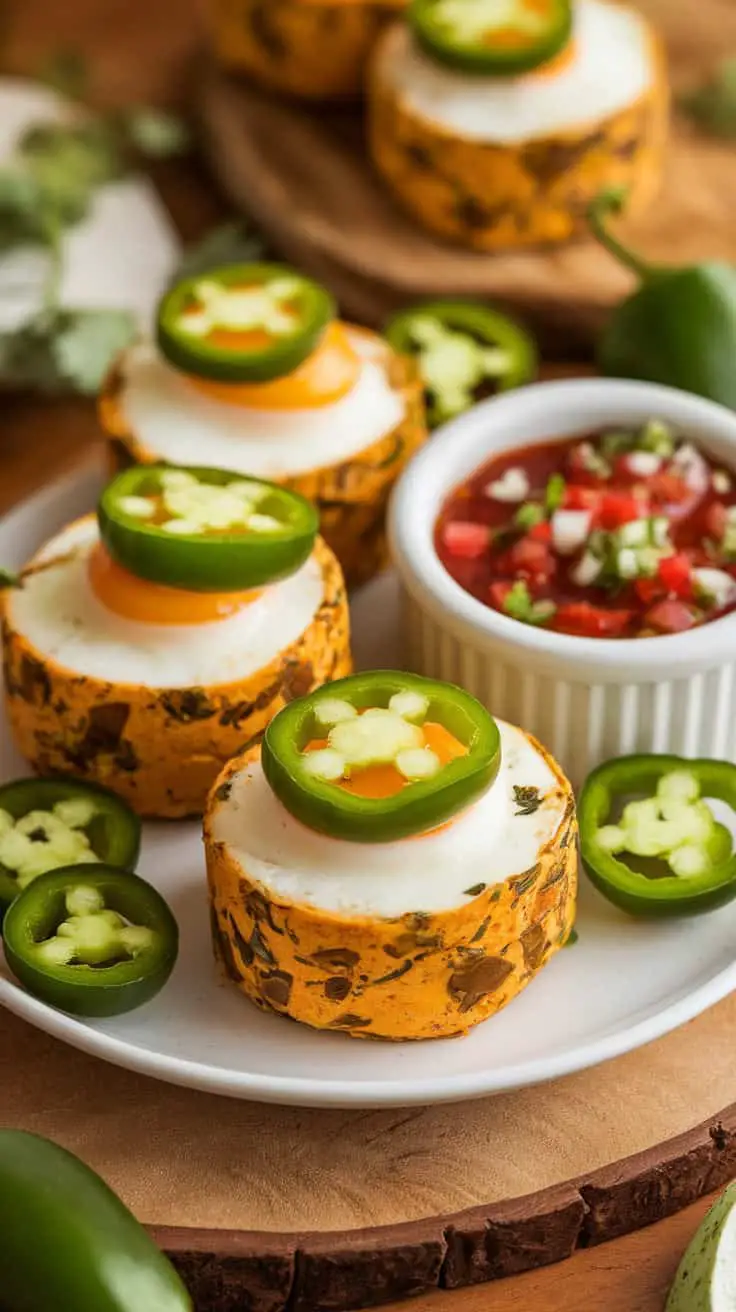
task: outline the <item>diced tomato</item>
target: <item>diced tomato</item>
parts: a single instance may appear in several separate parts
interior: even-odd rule
[[[445,524],[442,530],[442,539],[445,546],[451,554],[460,559],[475,559],[484,555],[490,545],[490,532],[487,526],[470,522],[456,521]]]
[[[634,581],[634,590],[638,599],[646,605],[650,605],[663,596],[664,588],[663,583],[657,578],[640,578]]]
[[[625,492],[615,492],[611,491],[604,494],[601,501],[598,516],[600,526],[607,530],[614,530],[626,524],[642,517],[647,512],[641,500],[632,494]]]
[[[555,572],[557,563],[549,546],[544,542],[536,541],[530,534],[526,534],[514,544],[506,554],[510,567],[509,572],[535,578],[548,578]]]
[[[534,541],[548,543],[551,541],[552,533],[551,525],[548,520],[544,520],[532,527],[528,533],[528,537]]]
[[[512,589],[513,585],[510,581],[502,581],[498,580],[491,583],[489,587],[489,595],[492,605],[497,609],[502,611],[504,608],[504,603],[509,593]]]
[[[726,507],[722,502],[714,501],[707,509],[705,516],[705,529],[707,534],[716,541],[720,543],[725,534],[726,529],[728,512]]]
[[[628,609],[607,610],[587,602],[565,603],[559,607],[555,617],[555,628],[568,634],[585,637],[620,637],[631,624],[635,611]]]
[[[576,483],[567,483],[562,504],[564,509],[584,510],[588,509],[595,512],[599,507],[603,494],[601,488],[582,486]]]
[[[660,505],[677,505],[691,498],[693,491],[680,475],[670,470],[662,470],[650,478],[647,483],[650,496],[653,501]]]
[[[657,630],[663,634],[671,634],[685,631],[693,627],[696,622],[696,617],[691,607],[687,606],[683,601],[675,599],[668,599],[658,603],[649,610],[644,618],[644,625]]]
[[[658,567],[658,576],[667,591],[684,600],[692,599],[691,565],[689,557],[683,552],[679,552],[660,560]]]

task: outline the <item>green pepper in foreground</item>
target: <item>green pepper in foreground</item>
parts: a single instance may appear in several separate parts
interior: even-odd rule
[[[435,427],[468,409],[482,395],[508,390],[530,381],[536,373],[537,355],[533,339],[512,320],[489,306],[474,301],[439,299],[405,307],[386,324],[385,337],[398,352],[417,356],[425,388],[430,424]]]
[[[62,868],[37,877],[12,903],[3,922],[3,938],[8,968],[33,996],[54,1007],[74,1015],[106,1017],[129,1012],[153,998],[168,980],[178,954],[178,927],[170,909],[157,890],[136,875],[103,865],[81,865]]]
[[[157,340],[161,352],[170,363],[183,372],[209,380],[237,384],[269,381],[293,372],[316,349],[329,323],[335,318],[336,304],[323,287],[284,265],[255,263],[226,266],[180,281],[164,295],[158,309]]]
[[[271,789],[291,814],[311,829],[352,842],[389,842],[436,828],[478,799],[494,783],[501,761],[500,735],[494,720],[476,699],[454,685],[396,671],[378,671],[351,676],[327,685],[284,708],[268,726],[262,748],[262,766]],[[382,796],[365,796],[342,785],[358,779],[361,772],[375,766],[392,766],[399,788]],[[457,742],[460,753],[444,764],[425,739],[424,726],[437,725]]]
[[[592,882],[607,899],[632,915],[658,917],[693,914],[719,907],[736,897],[736,856],[732,852],[732,838],[725,826],[717,822],[705,799],[720,799],[736,810],[736,766],[728,762],[703,759],[690,760],[664,755],[634,755],[610,761],[595,769],[584,784],[578,803],[578,813],[582,862]],[[610,821],[618,800],[633,796],[642,800],[627,801],[618,820]]]
[[[299,494],[265,480],[246,478],[216,468],[143,465],[132,467],[117,475],[104,489],[97,510],[101,538],[112,559],[138,577],[161,585],[195,591],[237,591],[261,587],[295,573],[312,553],[320,521],[315,507]]]
[[[15,781],[0,787],[0,924],[4,912],[23,889],[35,879],[50,870],[82,862],[100,862],[126,870],[134,869],[140,853],[141,821],[121,799],[101,786],[69,779],[29,778]]]
[[[99,1176],[66,1150],[49,1141],[22,1131],[2,1129],[0,1133],[0,1298],[3,1312],[192,1312],[192,1302],[178,1274],[130,1212]]]
[[[513,76],[529,71],[554,58],[569,41],[572,31],[572,5],[570,0],[549,0],[541,5],[535,0],[512,0],[500,6],[496,0],[417,0],[412,0],[408,13],[408,19],[420,44],[436,61],[465,72],[498,76]]]
[[[640,279],[640,287],[614,310],[599,343],[598,364],[606,375],[655,382],[688,391],[736,409],[736,272],[736,268],[716,260],[679,268],[648,264],[611,235],[604,221],[607,214],[621,211],[626,193],[611,190],[600,195],[590,207],[589,220],[594,235],[609,252]]]

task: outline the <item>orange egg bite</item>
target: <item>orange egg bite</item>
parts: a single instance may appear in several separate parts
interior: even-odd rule
[[[388,18],[404,9],[408,0],[211,0],[211,31],[216,58],[229,70],[244,73],[269,89],[289,95],[311,99],[354,98],[362,92],[366,62],[377,37]]]
[[[143,816],[174,818],[202,812],[208,788],[226,761],[246,744],[257,742],[274,714],[290,699],[350,671],[349,622],[343,574],[331,550],[318,538],[312,555],[295,574],[256,592],[192,592],[151,583],[130,574],[108,556],[99,538],[96,516],[90,515],[72,524],[51,540],[22,571],[21,586],[3,592],[3,651],[7,713],[18,750],[41,775],[72,773],[112,788]]]
[[[333,320],[312,353],[292,373],[263,382],[223,382],[190,375],[171,366],[151,340],[141,341],[123,353],[109,376],[100,401],[101,421],[111,441],[116,466],[161,460],[179,464],[209,464],[280,483],[306,496],[319,508],[322,534],[340,560],[349,586],[366,581],[386,562],[384,519],[388,495],[402,468],[427,436],[421,382],[415,361],[396,353],[378,334]],[[218,341],[231,347],[237,345],[237,334],[218,334]]]
[[[484,250],[562,242],[586,230],[587,204],[606,186],[627,188],[629,209],[637,209],[652,199],[661,182],[668,113],[668,90],[663,52],[651,27],[638,9],[606,0],[576,0],[572,39],[555,58],[531,71],[513,76],[470,73],[443,64],[420,47],[408,24],[395,24],[381,37],[373,57],[369,82],[369,144],[374,164],[398,200],[422,226],[457,244]]]
[[[577,885],[576,823],[572,788],[554,760],[527,733],[498,721],[502,751],[501,770],[484,795],[450,821],[427,832],[392,842],[348,842],[305,827],[286,810],[267,783],[257,746],[245,750],[224,769],[209,798],[204,826],[215,953],[226,975],[255,1005],[315,1027],[363,1038],[414,1040],[461,1035],[511,1002],[567,940],[574,920]],[[404,784],[390,765],[364,771],[362,796],[385,797]],[[439,726],[431,726],[431,746],[443,762],[463,749]],[[520,787],[524,798],[534,795],[535,805],[519,805]]]

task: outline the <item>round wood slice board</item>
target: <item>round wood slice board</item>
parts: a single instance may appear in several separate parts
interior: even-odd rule
[[[366,161],[360,111],[330,106],[317,111],[263,94],[243,81],[226,77],[210,64],[202,71],[198,99],[203,141],[213,173],[236,207],[255,218],[285,257],[331,286],[347,316],[377,326],[406,299],[427,295],[479,295],[492,297],[520,313],[558,356],[587,347],[613,305],[634,286],[633,278],[592,241],[553,250],[487,255],[452,248],[425,234],[398,210]],[[736,147],[705,137],[679,114],[675,120],[663,193],[644,215],[621,226],[621,233],[651,259],[679,263],[708,257],[736,260]],[[656,22],[666,39],[674,88],[697,86],[724,54],[736,51],[736,4],[728,0],[641,0],[640,7]]]
[[[577,1247],[603,1242],[674,1212],[736,1175],[736,1068],[733,1061],[736,994],[680,1030],[638,1052],[558,1082],[473,1103],[418,1109],[363,1112],[319,1111],[250,1104],[176,1088],[103,1064],[34,1030],[7,1013],[0,1013],[0,1123],[47,1135],[78,1154],[107,1179],[174,1257],[193,1287],[198,1312],[282,1312],[335,1312],[384,1303],[439,1286],[451,1288],[508,1275],[569,1257]]]

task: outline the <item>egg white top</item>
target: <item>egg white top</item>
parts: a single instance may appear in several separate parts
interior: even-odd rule
[[[572,60],[557,72],[542,76],[496,77],[472,74],[444,67],[421,50],[407,25],[394,27],[379,50],[377,68],[380,80],[392,86],[410,111],[459,137],[488,143],[513,144],[549,136],[609,117],[637,101],[652,84],[654,77],[652,41],[646,20],[633,9],[600,0],[579,0],[575,12],[575,50]]]
[[[207,397],[181,373],[170,366],[151,341],[143,341],[125,354],[121,403],[126,425],[138,441],[155,457],[172,463],[219,467],[261,478],[274,479],[305,473],[350,459],[389,433],[404,417],[404,402],[387,377],[382,354],[385,347],[362,333],[351,333],[350,340],[363,362],[356,384],[348,394],[330,405],[298,410],[259,410]]]
[[[409,912],[436,912],[453,908],[473,899],[467,891],[478,883],[499,883],[536,865],[540,846],[552,838],[561,821],[567,800],[547,762],[520,729],[497,720],[501,735],[502,763],[497,778],[487,793],[448,827],[422,836],[390,843],[364,844],[334,839],[309,830],[290,815],[269,788],[258,759],[235,776],[229,798],[217,806],[212,823],[213,839],[226,843],[232,857],[275,900],[308,905],[346,916],[397,917]],[[532,815],[518,815],[512,791],[514,785],[538,787],[544,802]]]
[[[8,622],[42,655],[73,672],[112,683],[162,688],[209,686],[245,679],[270,663],[308,628],[323,599],[322,571],[313,555],[294,576],[265,589],[258,599],[226,619],[195,625],[141,623],[122,618],[107,609],[96,597],[88,580],[88,557],[98,538],[96,518],[90,515],[66,528],[40,551],[31,564],[51,563],[26,578],[22,587],[7,594]]]

